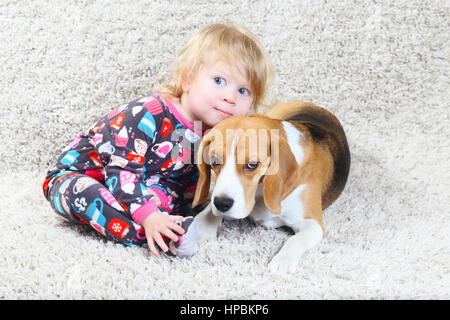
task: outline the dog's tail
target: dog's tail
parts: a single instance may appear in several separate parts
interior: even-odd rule
[[[308,128],[314,140],[322,145],[327,145],[334,162],[334,172],[332,180],[324,194],[322,201],[323,210],[336,200],[344,189],[349,174],[351,158],[346,136],[343,128],[340,122],[331,112],[326,109],[310,103],[302,101],[290,101],[277,105],[268,111],[265,115],[279,120],[290,121],[304,125]]]

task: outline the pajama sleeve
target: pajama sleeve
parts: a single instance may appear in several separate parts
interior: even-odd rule
[[[108,115],[98,131],[93,138],[100,142],[95,144],[95,149],[99,156],[107,159],[104,171],[106,184],[114,196],[136,223],[140,224],[145,217],[157,210],[161,201],[156,193],[149,189],[145,184],[146,177],[149,173],[145,171],[144,163],[161,126],[161,119],[150,112],[148,106],[130,103],[128,106],[116,109]]]

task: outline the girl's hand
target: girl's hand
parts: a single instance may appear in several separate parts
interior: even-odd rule
[[[159,252],[155,245],[155,241],[163,251],[167,252],[169,249],[163,239],[163,235],[172,240],[176,242],[178,241],[178,236],[172,231],[174,231],[181,235],[184,234],[184,229],[180,226],[175,223],[177,221],[184,218],[181,216],[175,216],[165,215],[161,213],[157,212],[153,212],[142,221],[141,224],[144,228],[149,248],[154,255],[159,256]]]

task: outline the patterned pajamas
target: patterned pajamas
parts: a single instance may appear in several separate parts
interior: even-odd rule
[[[55,212],[64,218],[70,221],[81,224],[88,224],[93,228],[109,239],[127,245],[137,245],[141,246],[146,244],[145,232],[141,225],[136,224],[120,205],[106,186],[91,177],[77,173],[67,173],[56,179],[48,195],[50,203]]]
[[[109,239],[128,245],[146,245],[145,231],[140,224],[151,212],[185,216],[189,214],[198,176],[198,172],[193,160],[195,147],[201,140],[201,129],[195,130],[192,124],[186,121],[169,101],[158,93],[131,102],[115,109],[101,119],[84,135],[79,136],[66,147],[54,166],[47,174],[43,187],[44,194],[56,213],[69,221],[89,225]]]

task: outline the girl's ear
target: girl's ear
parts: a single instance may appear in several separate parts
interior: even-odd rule
[[[182,81],[181,84],[182,89],[184,93],[188,93],[191,86],[192,78],[193,77],[189,74],[188,74],[184,76]]]

